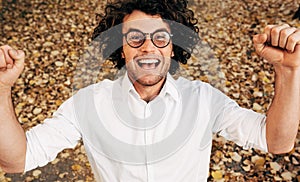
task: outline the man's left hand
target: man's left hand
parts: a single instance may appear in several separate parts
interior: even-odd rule
[[[264,33],[255,35],[253,38],[255,48],[257,53],[269,62],[275,66],[275,68],[279,66],[279,67],[290,68],[291,70],[295,70],[300,69],[300,28],[291,27],[286,24],[283,25],[269,25],[265,27]]]

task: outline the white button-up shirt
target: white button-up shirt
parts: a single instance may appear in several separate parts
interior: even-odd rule
[[[27,142],[27,150],[25,171],[44,165],[53,160],[59,152],[66,148],[73,148],[82,138],[96,180],[106,182],[139,182],[143,181],[150,182],[193,182],[206,181],[208,176],[213,133],[217,133],[247,149],[252,147],[267,151],[266,136],[265,138],[266,129],[265,116],[240,107],[232,100],[219,91],[208,84],[200,81],[191,81],[181,78],[175,80],[169,75],[159,95],[155,99],[148,103],[142,100],[134,88],[127,75],[115,81],[105,80],[81,90],[65,102],[61,106],[50,119],[26,132]]]

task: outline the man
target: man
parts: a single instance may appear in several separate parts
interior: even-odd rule
[[[228,139],[232,140],[246,148],[253,147],[275,153],[289,152],[293,147],[299,123],[300,112],[300,48],[297,44],[300,40],[300,30],[287,25],[267,26],[264,33],[256,35],[253,40],[258,54],[273,64],[276,72],[275,97],[266,116],[238,107],[236,103],[209,85],[198,81],[188,81],[182,78],[174,80],[168,72],[174,73],[178,67],[177,62],[185,63],[198,40],[195,34],[185,31],[173,21],[180,23],[197,33],[196,22],[191,11],[187,9],[186,1],[171,0],[167,1],[150,0],[146,1],[129,0],[108,5],[106,11],[94,33],[94,40],[99,37],[104,57],[114,61],[119,69],[126,64],[127,73],[116,81],[106,80],[83,89],[63,104],[52,118],[24,133],[15,116],[11,100],[11,87],[24,68],[24,52],[2,45],[0,53],[0,124],[1,128],[0,139],[0,166],[7,172],[22,172],[44,165],[55,158],[58,152],[66,148],[74,147],[80,139],[82,139],[96,179],[106,181],[205,181],[207,177],[212,133],[218,133]],[[114,36],[107,36],[104,32],[117,25],[121,28],[116,30]],[[113,44],[122,45],[117,49],[111,49]]]

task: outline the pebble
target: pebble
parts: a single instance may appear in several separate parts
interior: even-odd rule
[[[73,167],[71,167],[73,171],[79,171],[83,168],[79,165],[77,164],[73,165],[71,166]]]
[[[282,178],[278,176],[274,176],[274,180],[277,181],[282,181]]]
[[[270,162],[270,166],[273,170],[278,171],[282,168],[282,166],[276,162]]]
[[[60,173],[59,176],[61,178],[63,178],[68,175],[68,172],[63,172],[65,173]]]
[[[61,159],[57,158],[55,159],[50,163],[54,164],[57,164],[60,160]]]
[[[253,110],[257,111],[261,111],[263,108],[260,104],[256,103],[253,103],[253,108],[252,106]]]
[[[37,108],[39,107],[35,108],[33,111],[33,114],[36,115],[40,114],[42,112],[42,108]]]
[[[294,176],[291,172],[286,171],[282,173],[281,174],[281,175],[284,180],[288,180],[288,181],[292,180],[293,175]]]
[[[54,43],[52,42],[45,42],[44,44],[43,42],[43,47],[50,47],[54,45]]]
[[[60,61],[56,61],[55,64],[57,67],[60,67],[64,65],[64,63]]]
[[[245,165],[247,166],[242,166],[243,170],[247,172],[251,170],[251,166],[249,165]]]
[[[34,170],[32,173],[32,175],[36,178],[38,178],[41,174],[42,173],[41,170]]]
[[[51,54],[52,56],[56,56],[60,54],[60,52],[56,50],[54,51],[52,51]]]
[[[234,161],[239,162],[241,161],[242,157],[236,152],[235,151],[231,157]]]
[[[251,157],[251,162],[255,164],[255,166],[261,167],[262,166],[265,164],[265,159],[262,157],[256,155],[256,156]]]
[[[211,173],[212,177],[216,180],[218,180],[222,179],[223,175],[221,171],[214,171]]]
[[[263,97],[263,92],[255,90],[253,94],[254,97]]]

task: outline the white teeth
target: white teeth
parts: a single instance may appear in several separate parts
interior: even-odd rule
[[[154,59],[142,59],[144,60],[139,60],[139,63],[142,64],[154,64],[160,62],[158,60]]]

